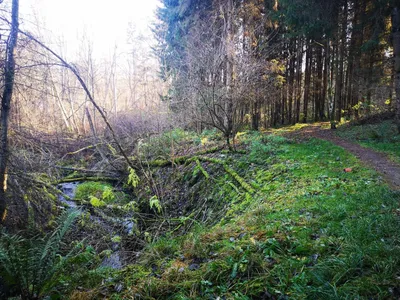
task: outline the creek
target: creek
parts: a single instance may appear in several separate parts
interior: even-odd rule
[[[60,183],[57,187],[63,194],[59,195],[59,201],[65,204],[67,207],[72,208],[81,207],[83,211],[88,210],[83,206],[78,206],[76,201],[73,200],[75,196],[76,190],[78,186],[81,182],[71,182],[67,183]],[[115,269],[121,269],[123,266],[123,261],[120,247],[120,243],[114,241],[111,246],[112,253],[104,258],[101,264],[102,267],[109,267]],[[118,223],[122,227],[125,234],[132,234],[134,226],[134,222],[126,218],[121,219],[119,218],[112,218],[113,223]],[[109,233],[111,238],[114,235],[113,230],[113,226],[106,221],[101,218],[96,216],[90,215],[90,221],[99,224],[105,231]]]

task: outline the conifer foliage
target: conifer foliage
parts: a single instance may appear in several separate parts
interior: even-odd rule
[[[179,112],[186,123],[198,128],[211,125],[221,130],[229,139],[239,127],[247,125],[254,129],[298,122],[325,121],[340,122],[344,118],[351,119],[375,113],[390,112],[399,114],[399,98],[396,94],[397,80],[393,57],[396,53],[397,38],[396,19],[392,17],[398,5],[394,0],[346,0],[335,1],[297,0],[252,0],[248,1],[226,0],[191,1],[165,0],[158,12],[159,21],[155,26],[155,32],[159,42],[157,51],[163,67],[162,77],[172,83],[172,87],[165,97],[175,111]]]

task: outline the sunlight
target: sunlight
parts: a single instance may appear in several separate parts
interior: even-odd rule
[[[400,200],[400,2],[391,0],[354,0],[334,1],[300,0],[0,0],[0,299],[400,299]]]
[[[21,7],[22,26],[30,30],[39,28],[43,35],[49,33],[56,38],[64,41],[64,44],[68,51],[69,55],[73,55],[78,51],[83,35],[93,43],[95,55],[100,56],[105,55],[114,49],[116,44],[122,50],[127,43],[129,26],[134,27],[137,31],[147,32],[149,27],[154,21],[154,12],[158,2],[157,0],[149,0],[145,1],[137,0],[116,0],[112,2],[106,1],[85,0],[85,1],[74,0],[68,1],[40,0],[28,0]]]

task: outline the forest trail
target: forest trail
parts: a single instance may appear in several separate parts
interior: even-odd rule
[[[400,165],[390,160],[386,154],[363,147],[360,145],[344,139],[337,136],[333,130],[325,128],[328,123],[316,123],[303,128],[295,132],[288,134],[295,139],[304,139],[312,137],[329,141],[347,150],[353,154],[365,164],[373,168],[382,175],[391,188],[398,191],[400,190]]]

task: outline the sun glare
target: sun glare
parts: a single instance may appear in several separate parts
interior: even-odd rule
[[[72,55],[78,51],[83,37],[89,40],[93,45],[95,55],[104,55],[113,50],[116,46],[122,50],[127,44],[129,26],[134,26],[137,31],[147,32],[149,27],[154,20],[154,11],[158,2],[157,0],[119,0],[109,1],[87,0],[72,0],[68,1],[54,0],[28,0],[21,4],[21,15],[23,27],[32,30],[40,30],[42,34],[50,34],[55,38],[63,41],[64,46],[69,55]]]

